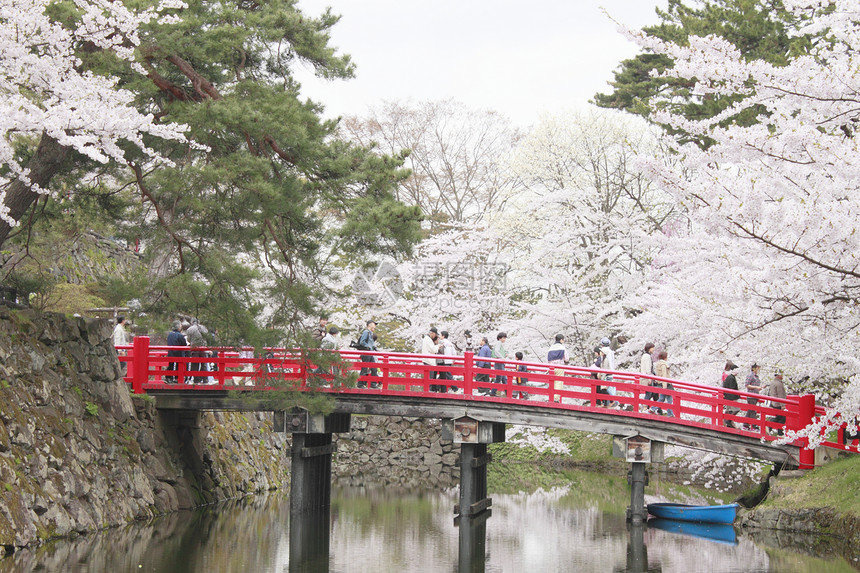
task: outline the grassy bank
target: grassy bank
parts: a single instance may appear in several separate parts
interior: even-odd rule
[[[777,509],[808,509],[831,508],[841,514],[847,514],[860,519],[860,456],[852,456],[837,460],[807,473],[801,477],[790,479],[781,478],[772,486],[770,494],[761,506]]]
[[[506,463],[526,463],[546,465],[556,467],[577,467],[595,469],[607,469],[618,470],[626,467],[623,461],[611,456],[612,436],[549,428],[541,434],[547,438],[556,440],[566,448],[570,453],[559,453],[548,449],[540,450],[535,446],[517,442],[517,436],[513,437],[512,441],[490,445],[489,449],[495,460]]]

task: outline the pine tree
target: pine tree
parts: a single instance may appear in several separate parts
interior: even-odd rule
[[[737,47],[748,61],[763,60],[775,65],[784,65],[794,56],[807,50],[810,44],[810,36],[794,36],[790,34],[797,20],[788,15],[779,0],[694,0],[694,6],[689,6],[680,0],[669,0],[666,10],[656,9],[662,23],[641,29],[647,36],[685,46],[691,36],[717,35],[724,38]],[[699,120],[716,116],[740,99],[741,95],[694,94],[695,81],[683,78],[659,76],[674,65],[673,57],[664,53],[655,53],[647,49],[635,57],[622,61],[614,73],[613,92],[595,94],[593,102],[600,107],[621,109],[650,119],[653,111],[663,110],[682,115],[691,120]],[[723,121],[723,125],[734,123],[747,126],[756,121],[760,108],[746,108],[741,112]],[[690,135],[667,125],[660,125],[670,133],[678,136],[684,142],[689,140]],[[709,139],[700,137],[696,139],[700,145],[707,146]]]
[[[219,332],[220,340],[273,341],[286,329],[297,326],[303,314],[312,310],[325,269],[348,260],[406,253],[419,237],[420,211],[396,202],[392,190],[406,176],[401,157],[380,156],[336,137],[337,122],[321,119],[322,106],[303,98],[292,73],[296,65],[312,66],[320,77],[345,80],[354,74],[352,61],[329,46],[329,30],[339,19],[328,11],[316,19],[301,13],[294,0],[250,2],[196,2],[175,10],[176,19],[141,26],[138,59],[146,75],[136,73],[126,64],[101,51],[82,52],[81,59],[90,69],[120,77],[120,86],[136,94],[138,109],[154,114],[159,122],[187,125],[188,143],[148,138],[145,143],[172,162],[172,166],[155,165],[139,150],[129,147],[125,152],[129,170],[110,173],[114,188],[130,197],[127,210],[117,222],[118,234],[141,243],[147,271],[139,276],[121,278],[134,286],[146,314],[191,314]],[[258,328],[264,318],[267,329]]]

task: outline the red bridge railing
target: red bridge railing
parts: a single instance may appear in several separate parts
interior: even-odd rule
[[[778,440],[785,430],[800,431],[826,412],[823,407],[816,407],[814,395],[792,396],[783,399],[635,373],[582,367],[519,362],[475,357],[471,352],[461,356],[444,356],[451,365],[425,364],[424,360],[439,360],[439,355],[369,352],[351,350],[331,351],[338,363],[330,368],[342,373],[369,369],[358,381],[358,388],[329,383],[335,381],[330,372],[323,373],[312,360],[321,350],[264,349],[263,356],[243,357],[236,348],[201,348],[150,346],[148,337],[135,337],[133,345],[118,347],[120,361],[127,364],[127,380],[135,393],[157,390],[208,391],[238,389],[254,391],[293,389],[336,393],[411,396],[467,401],[484,401],[581,411],[614,411],[614,415],[641,418],[659,418],[669,415],[672,423],[688,426],[712,428],[722,432],[756,437],[768,441]],[[810,440],[801,437],[792,443],[801,447],[800,467],[814,467],[814,450],[806,449]],[[859,447],[843,443],[844,426],[835,437],[821,441],[822,445],[856,453]],[[672,397],[670,403],[645,399],[648,392]],[[433,372],[444,372],[451,380],[430,378]],[[167,356],[170,350],[183,352],[183,356]],[[668,388],[651,386],[654,382],[670,384]],[[211,365],[211,371],[201,371],[203,364]],[[312,377],[323,384],[308,384]],[[652,412],[652,408],[662,408],[662,414]],[[522,365],[526,371],[516,371]]]

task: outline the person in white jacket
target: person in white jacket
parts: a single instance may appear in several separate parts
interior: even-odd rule
[[[129,337],[125,328],[126,320],[125,316],[119,316],[117,319],[117,323],[113,331],[113,340],[115,346],[129,345]]]
[[[435,327],[431,327],[428,333],[422,338],[421,355],[435,355],[439,353],[440,345],[438,338],[438,331]],[[436,358],[428,358],[426,357],[421,360],[426,365],[436,367]],[[431,384],[429,388],[431,392],[444,392],[444,386]],[[430,370],[429,374],[429,378],[433,380],[437,379],[439,373],[435,370]]]
[[[437,378],[441,380],[454,380],[453,375],[447,368],[454,364],[454,360],[449,357],[457,355],[456,347],[449,338],[449,333],[444,330],[440,332],[440,336],[437,340],[442,347],[441,354],[447,357],[438,360],[437,364],[444,366],[446,369],[439,371]],[[457,392],[457,387],[451,385],[450,392]],[[442,392],[450,390],[444,386]]]
[[[615,371],[616,367],[615,354],[611,347],[611,340],[607,337],[601,338],[600,351],[603,356],[601,367],[601,369]],[[607,385],[606,388],[609,395],[616,396],[617,394],[617,389],[612,385]],[[604,380],[611,382],[614,377],[610,374],[606,374]],[[610,406],[617,406],[619,402],[611,402]]]
[[[653,343],[649,342],[645,344],[640,361],[639,373],[647,377],[643,379],[639,379],[639,384],[648,386],[652,386],[652,379],[649,377],[655,374],[653,358],[652,354],[655,346]],[[659,395],[649,390],[645,392],[644,399],[646,400],[659,400]],[[656,411],[656,407],[652,407],[652,411]]]

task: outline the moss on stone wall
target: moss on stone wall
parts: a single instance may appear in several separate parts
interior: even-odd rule
[[[88,320],[26,310],[18,311],[0,307],[0,508],[0,547],[23,547],[51,537],[82,533],[205,503],[281,487],[288,483],[289,447],[286,435],[272,433],[269,414],[205,413],[167,420],[156,410],[153,399],[132,398],[122,376],[116,353],[110,341],[112,326],[108,320]]]

